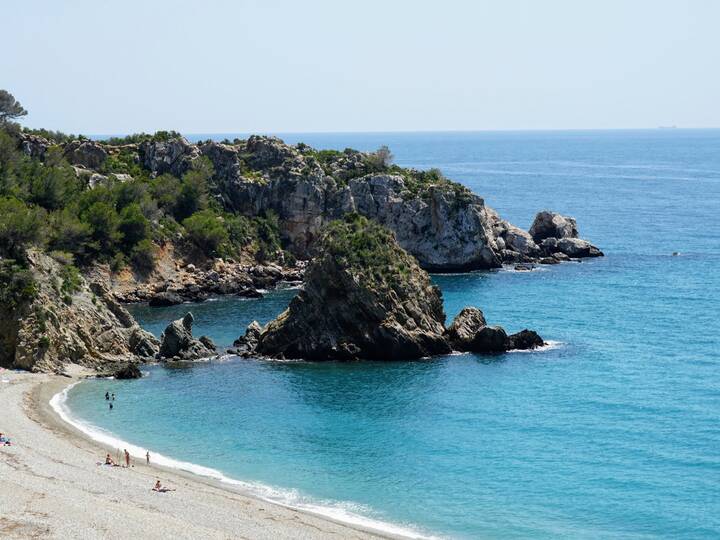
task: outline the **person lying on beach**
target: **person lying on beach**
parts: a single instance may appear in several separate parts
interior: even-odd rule
[[[0,445],[10,446],[12,444],[9,438],[3,436],[3,435],[0,431]]]
[[[174,489],[172,489],[162,486],[160,480],[158,479],[155,484],[152,490],[158,492],[163,492],[161,493],[172,491],[177,491]]]

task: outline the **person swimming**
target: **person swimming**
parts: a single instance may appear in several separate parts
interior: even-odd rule
[[[110,397],[109,392],[106,392],[105,395],[105,400],[109,401],[110,399]]]

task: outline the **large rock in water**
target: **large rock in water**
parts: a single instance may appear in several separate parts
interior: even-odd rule
[[[0,366],[41,372],[62,373],[67,364],[78,364],[91,369],[106,372],[126,363],[152,360],[158,349],[158,342],[152,335],[140,328],[131,315],[121,306],[102,285],[87,282],[82,276],[77,276],[72,285],[62,277],[66,274],[61,263],[36,250],[27,252],[27,266],[35,284],[36,294],[13,307],[5,305],[0,306]]]
[[[540,243],[547,238],[553,238],[557,239],[568,238],[578,238],[578,232],[575,218],[561,215],[561,214],[545,210],[538,213],[535,218],[529,232],[535,242]]]
[[[457,315],[446,331],[446,335],[453,349],[460,351],[471,351],[472,343],[476,335],[482,328],[486,326],[486,321],[482,311],[474,307],[466,307]]]
[[[216,354],[216,350],[215,346],[209,338],[202,336],[198,339],[193,338],[192,329],[194,318],[192,313],[187,313],[183,318],[172,322],[166,328],[161,337],[161,342],[159,356],[166,359],[191,360],[210,357]]]
[[[304,289],[292,300],[288,309],[264,327],[257,341],[256,353],[271,357],[316,360],[352,360],[356,359],[405,360],[450,352],[450,347],[443,335],[445,317],[440,291],[418,265],[415,259],[403,250],[388,230],[365,218],[355,215],[329,226],[320,241],[320,254],[310,264],[306,272]]]
[[[559,255],[575,258],[596,257],[604,256],[602,252],[595,246],[585,240],[578,238],[578,229],[574,218],[549,211],[542,211],[537,214],[529,232],[535,242],[539,244],[543,255],[555,258],[560,261]]]

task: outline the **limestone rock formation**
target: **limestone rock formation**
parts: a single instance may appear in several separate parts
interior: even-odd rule
[[[529,232],[533,240],[540,245],[540,250],[545,257],[552,257],[558,262],[572,258],[599,257],[604,255],[597,247],[584,240],[578,238],[578,231],[575,219],[570,217],[546,210],[538,213],[535,218]]]
[[[97,169],[101,167],[107,158],[108,154],[102,145],[92,141],[84,140],[75,140],[65,145],[63,155],[71,165],[79,165],[91,169]]]
[[[330,226],[320,241],[321,253],[309,266],[306,272],[304,289],[291,301],[289,308],[262,330],[256,348],[258,354],[280,358],[301,358],[311,360],[343,360],[364,359],[387,360],[412,359],[449,352],[450,348],[443,335],[445,314],[439,289],[431,283],[428,275],[419,268],[415,259],[402,250],[388,230],[362,217],[356,216]]]
[[[187,313],[183,318],[172,322],[167,326],[161,337],[161,343],[159,352],[159,356],[164,359],[189,360],[193,360],[210,357],[216,355],[216,348],[210,339],[205,336],[195,339],[192,333],[192,326],[194,319],[192,313]]]
[[[466,307],[457,315],[446,331],[446,336],[454,350],[463,351],[469,351],[476,334],[486,325],[486,321],[482,311],[474,307]]]
[[[138,153],[140,161],[145,168],[156,174],[160,174],[169,173],[179,177],[181,176],[191,168],[193,160],[199,156],[199,152],[196,145],[192,145],[183,137],[173,137],[162,140],[151,140],[142,142],[138,148]]]
[[[27,255],[29,268],[35,281],[36,294],[12,310],[0,309],[0,366],[43,372],[62,372],[65,365],[71,363],[97,370],[107,370],[110,366],[151,360],[157,352],[157,340],[139,327],[130,314],[116,302],[106,290],[88,282],[80,276],[71,288],[63,279],[62,265],[40,251],[30,250]]]
[[[576,221],[574,218],[566,216],[553,212],[545,210],[538,213],[535,218],[530,228],[529,233],[535,242],[539,243],[548,238],[562,239],[563,238],[578,238],[578,231]]]

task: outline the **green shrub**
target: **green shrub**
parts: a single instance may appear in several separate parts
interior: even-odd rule
[[[110,260],[109,266],[112,272],[117,273],[124,269],[127,265],[127,259],[123,253],[117,252]]]
[[[150,235],[150,222],[143,214],[140,207],[136,202],[124,207],[120,214],[120,220],[118,226],[118,230],[122,235],[122,242],[126,252],[130,251],[140,242],[148,239]]]
[[[62,267],[59,273],[59,277],[62,281],[61,288],[60,287],[61,292],[71,295],[79,291],[81,288],[83,280],[77,267],[71,264]]]
[[[0,260],[0,306],[10,312],[12,312],[25,303],[32,301],[38,295],[38,286],[30,271],[26,268],[20,266],[13,260],[10,259]]]
[[[13,198],[1,198],[0,203],[0,253],[13,258],[21,258],[26,248],[32,244],[39,244],[44,236],[44,213],[40,210],[30,207],[20,200]]]
[[[130,259],[134,269],[144,274],[149,274],[155,269],[155,258],[156,246],[148,239],[144,239],[135,245],[132,250],[130,255]]]
[[[186,230],[188,239],[206,255],[214,257],[220,255],[221,247],[227,244],[229,240],[229,234],[223,219],[211,210],[205,210],[196,213],[186,219],[182,223]]]

